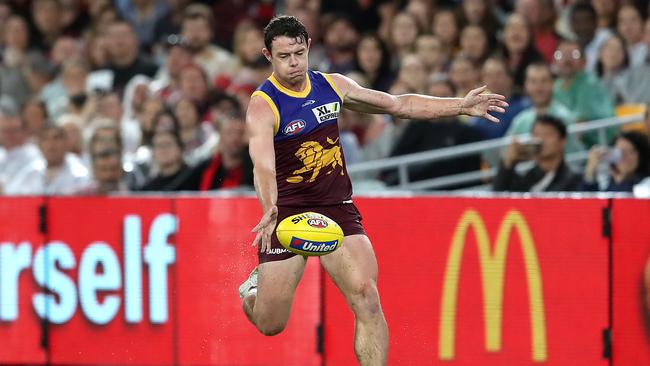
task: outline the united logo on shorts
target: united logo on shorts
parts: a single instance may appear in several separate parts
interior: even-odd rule
[[[327,228],[328,224],[325,220],[321,219],[310,219],[306,222],[312,227],[319,228]]]
[[[310,241],[295,237],[293,237],[290,244],[291,247],[301,251],[308,252],[316,253],[323,252],[330,252],[336,249],[338,244],[338,240],[329,241],[323,242],[318,242]]]

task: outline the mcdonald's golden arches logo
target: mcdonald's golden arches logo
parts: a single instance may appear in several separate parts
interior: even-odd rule
[[[482,283],[484,304],[485,347],[488,352],[498,352],[502,350],[502,327],[504,274],[510,237],[514,228],[517,230],[520,239],[527,279],[531,328],[531,338],[532,360],[536,362],[545,362],[548,357],[545,312],[544,308],[542,278],[535,245],[526,220],[520,212],[514,209],[507,212],[502,221],[497,234],[494,248],[491,247],[489,236],[482,218],[475,209],[468,209],[463,214],[454,232],[445,269],[439,328],[439,360],[453,360],[455,355],[456,314],[459,278],[461,270],[461,262],[468,230],[473,228],[477,242]]]

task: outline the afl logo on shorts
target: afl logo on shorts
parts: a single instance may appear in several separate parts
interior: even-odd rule
[[[310,219],[306,222],[312,227],[317,228],[327,228],[328,224],[325,220],[319,219]]]
[[[283,131],[285,135],[295,135],[301,132],[305,129],[307,123],[303,120],[299,119],[297,120],[291,121],[291,122],[287,124]]]

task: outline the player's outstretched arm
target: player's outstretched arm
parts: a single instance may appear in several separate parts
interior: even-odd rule
[[[483,117],[493,122],[500,122],[497,118],[489,114],[489,112],[498,112],[503,113],[508,105],[504,96],[497,94],[480,94],[487,88],[485,86],[472,90],[463,98],[444,98],[415,94],[407,94],[395,96],[387,93],[361,87],[351,79],[339,74],[331,74],[330,77],[344,97],[344,107],[364,113],[381,113],[390,114],[400,118],[413,119],[430,119],[455,116],[464,114],[472,116]]]
[[[276,117],[268,103],[261,96],[252,96],[246,115],[246,123],[249,136],[249,152],[254,165],[254,185],[264,214],[257,226],[252,230],[257,234],[252,245],[259,245],[262,252],[270,250],[272,233],[276,223],[277,215],[277,190],[274,147],[273,142]]]

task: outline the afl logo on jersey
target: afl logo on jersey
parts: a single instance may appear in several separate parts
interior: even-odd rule
[[[294,135],[298,134],[304,130],[306,126],[306,122],[303,120],[299,119],[297,120],[291,121],[291,122],[287,124],[283,130],[284,134],[287,135]]]

